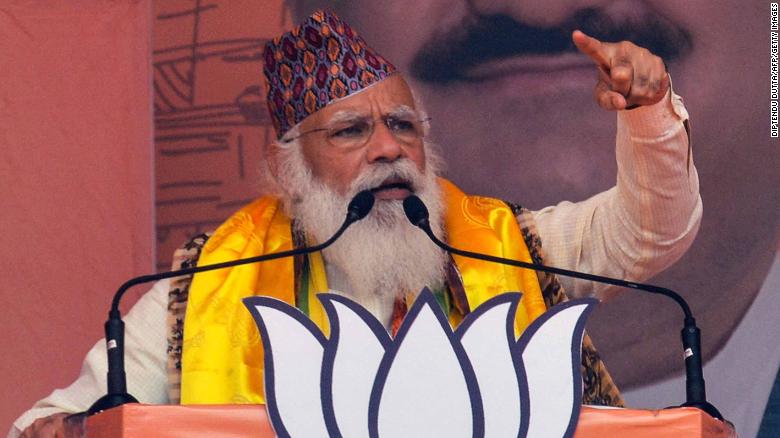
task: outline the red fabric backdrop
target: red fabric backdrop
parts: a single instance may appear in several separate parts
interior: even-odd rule
[[[151,27],[150,0],[100,1],[11,1],[0,6],[0,211],[0,300],[4,309],[0,324],[0,388],[0,428],[3,434],[14,418],[53,389],[68,383],[77,375],[82,357],[100,335],[111,295],[124,278],[153,270],[153,230],[152,113],[149,64]]]
[[[153,63],[155,95],[155,129],[157,184],[157,268],[169,270],[173,251],[193,235],[214,229],[231,214],[257,196],[262,148],[274,136],[265,103],[260,53],[267,39],[289,27],[290,19],[279,0],[240,0],[204,2],[189,0],[154,2],[154,42]]]

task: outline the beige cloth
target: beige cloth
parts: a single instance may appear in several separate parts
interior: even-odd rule
[[[680,98],[671,92],[656,105],[619,112],[616,142],[618,173],[616,186],[581,202],[563,202],[534,213],[549,265],[637,281],[648,278],[669,266],[686,251],[694,239],[701,219],[702,207],[698,189],[698,177],[689,155],[688,136],[683,122],[688,116]],[[169,283],[164,280],[154,285],[126,315],[126,364],[129,392],[145,403],[167,403],[166,357],[166,320]],[[8,436],[15,437],[37,418],[63,411],[74,412],[83,411],[105,392],[106,359],[104,343],[101,339],[88,353],[78,379],[67,388],[56,390],[17,419]],[[562,278],[561,282],[572,297],[593,296],[605,299],[615,293],[615,288]]]

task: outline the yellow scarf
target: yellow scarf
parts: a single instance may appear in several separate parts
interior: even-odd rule
[[[181,404],[264,403],[263,349],[254,321],[241,302],[242,298],[255,295],[271,296],[295,305],[293,258],[272,261],[201,273],[194,276],[190,289],[185,319],[182,359]],[[504,203],[495,199],[466,195],[450,182],[440,178],[446,207],[444,221],[448,242],[457,248],[529,262],[531,258],[514,215]],[[203,248],[197,265],[205,265],[293,249],[290,220],[282,210],[279,200],[272,197],[263,197],[240,210],[219,227]],[[453,256],[462,278],[469,308],[474,309],[490,298],[506,291],[522,291],[523,297],[516,318],[516,332],[520,332],[546,309],[535,272],[488,262]],[[328,291],[324,265],[317,252],[310,257],[311,271],[309,282],[309,316],[328,335],[329,330],[327,318],[315,293]]]

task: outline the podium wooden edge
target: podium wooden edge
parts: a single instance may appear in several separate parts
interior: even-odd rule
[[[254,437],[263,438],[275,436],[263,405],[159,405],[127,404],[95,415],[87,419],[87,436],[91,438],[114,437],[146,437],[175,438],[205,436],[213,438]],[[730,438],[738,436],[729,423],[717,420],[697,408],[679,408],[654,410],[622,409],[582,406],[575,438],[607,437],[664,438],[699,437]]]

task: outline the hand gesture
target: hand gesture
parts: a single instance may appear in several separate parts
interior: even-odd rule
[[[599,75],[599,79],[594,91],[594,96],[598,104],[606,110],[616,110],[631,109],[637,106],[651,105],[661,100],[669,88],[669,78],[664,63],[660,57],[654,55],[648,50],[627,41],[615,43],[606,43],[589,36],[579,30],[575,30],[572,35],[572,39],[577,48],[597,65]]]

